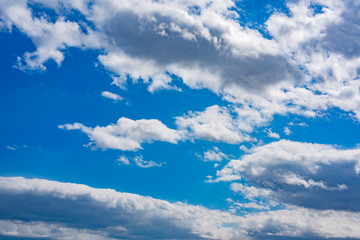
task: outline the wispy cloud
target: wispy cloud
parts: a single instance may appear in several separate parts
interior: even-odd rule
[[[132,161],[136,166],[137,166],[141,168],[161,167],[161,166],[166,163],[157,163],[153,161],[150,161],[144,160],[142,155],[134,156],[136,157],[129,158],[123,155],[118,158],[117,161],[120,165],[130,165]]]

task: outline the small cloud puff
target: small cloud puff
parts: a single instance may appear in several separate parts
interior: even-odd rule
[[[221,152],[219,148],[218,147],[214,147],[213,149],[208,150],[201,155],[198,154],[196,155],[204,161],[207,162],[220,162],[225,159],[227,159],[229,158],[225,153]]]
[[[119,101],[123,100],[123,96],[122,98],[120,95],[106,91],[103,91],[101,94],[103,97],[111,99],[115,101]]]

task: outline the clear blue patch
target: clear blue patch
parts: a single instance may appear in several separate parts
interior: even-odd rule
[[[232,9],[237,12],[240,16],[238,20],[242,26],[246,26],[253,29],[257,29],[263,36],[269,39],[272,38],[267,31],[264,23],[268,20],[271,15],[277,12],[280,12],[290,16],[290,12],[287,6],[285,0],[266,1],[258,0],[244,0],[235,2],[236,8]]]

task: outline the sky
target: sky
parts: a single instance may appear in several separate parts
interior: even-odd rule
[[[0,0],[0,239],[248,239],[360,239],[360,15],[360,2],[349,0],[277,0],[271,1],[245,0]]]

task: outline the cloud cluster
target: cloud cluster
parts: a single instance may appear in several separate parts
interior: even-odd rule
[[[260,239],[264,238],[281,239],[285,237],[321,239],[335,237],[360,238],[359,224],[360,214],[337,211],[310,211],[300,208],[250,214],[241,217],[217,210],[210,210],[203,207],[185,204],[180,202],[174,203],[133,194],[117,192],[109,189],[95,189],[84,185],[58,182],[38,179],[26,179],[19,177],[0,177],[0,235],[4,236],[61,239],[194,239]]]
[[[289,15],[275,11],[266,22],[264,26],[271,38],[265,37],[255,29],[241,26],[238,21],[241,11],[237,11],[233,1],[208,0],[198,1],[129,1],[96,1],[83,0],[74,2],[67,0],[55,0],[51,1],[35,0],[31,1],[21,0],[11,1],[2,1],[0,11],[1,27],[10,29],[15,27],[32,39],[37,48],[35,52],[27,53],[19,60],[18,68],[45,69],[44,63],[51,59],[60,64],[64,58],[64,50],[69,47],[101,49],[103,54],[99,56],[99,61],[111,72],[115,84],[124,88],[129,77],[134,82],[143,82],[149,85],[148,89],[152,92],[158,89],[177,89],[172,83],[171,74],[179,76],[186,85],[195,89],[206,88],[223,96],[226,100],[242,104],[244,108],[255,106],[257,110],[268,109],[269,114],[280,114],[293,113],[307,115],[315,115],[317,110],[321,111],[333,106],[352,112],[359,116],[360,111],[359,98],[359,52],[358,15],[359,5],[350,0],[342,1],[338,0],[329,2],[321,0],[305,1],[288,1]],[[80,20],[68,19],[70,15],[75,12],[81,15]],[[37,13],[48,9],[54,10],[53,14]]]
[[[26,52],[23,57],[18,59],[17,67],[24,69],[36,69],[45,70],[46,68],[43,64],[49,60],[53,60],[60,66],[64,58],[63,50],[70,47],[85,48],[99,48],[100,44],[99,39],[94,31],[87,26],[80,26],[79,23],[67,20],[64,17],[60,16],[53,22],[49,20],[48,16],[41,14],[40,17],[35,17],[27,0],[19,0],[11,1],[7,0],[0,3],[0,18],[2,21],[2,27],[10,29],[15,26],[29,37],[30,37],[36,46],[36,51],[32,52]],[[73,7],[77,4],[70,4]]]
[[[48,1],[37,0],[30,2],[23,0],[3,1],[1,18],[8,27],[15,26],[25,33],[33,40],[37,47],[36,52],[24,54],[25,67],[44,69],[43,63],[50,59],[55,60],[59,65],[63,60],[64,56],[61,50],[67,47],[80,47],[106,49],[107,53],[99,57],[100,62],[116,74],[114,80],[121,85],[128,75],[136,81],[140,78],[147,82],[152,82],[148,90],[153,91],[159,88],[169,88],[170,79],[168,72],[182,77],[185,83],[193,87],[205,87],[219,92],[224,86],[239,86],[257,91],[265,86],[287,80],[294,81],[301,78],[298,70],[281,55],[275,42],[265,38],[257,31],[239,25],[236,19],[238,15],[237,11],[230,10],[235,4],[231,1],[174,1],[170,2],[148,1],[92,1],[82,0],[75,4],[68,0]],[[31,8],[30,3],[42,4],[46,8],[50,8],[56,11],[58,20],[54,23],[45,17],[36,18]],[[80,12],[94,27],[84,21],[80,23],[66,20],[67,14],[74,10]],[[202,73],[207,73],[212,77],[210,82],[207,75]]]
[[[239,160],[233,160],[222,170],[218,172],[219,178],[228,178],[233,175],[242,177],[255,187],[272,192],[271,197],[285,203],[316,209],[327,209],[359,211],[360,183],[360,149],[341,150],[329,145],[294,142],[285,140],[282,140],[262,146],[254,147],[250,152]],[[231,186],[234,191],[243,192],[245,188],[235,184]]]
[[[266,24],[269,32],[282,47],[284,52],[295,59],[298,64],[304,68],[307,73],[311,78],[311,82],[307,84],[308,88],[319,94],[312,96],[312,100],[317,100],[322,97],[329,105],[338,107],[346,111],[353,111],[359,118],[360,108],[359,102],[360,96],[359,90],[360,45],[358,39],[360,38],[359,29],[359,23],[360,19],[358,13],[360,5],[350,0],[342,1],[330,1],[316,0],[314,1],[291,1],[287,4],[291,13],[290,16],[280,13],[272,15]]]
[[[70,130],[80,130],[88,135],[92,142],[89,144],[93,144],[103,149],[114,149],[134,151],[141,149],[141,144],[145,142],[162,141],[176,144],[178,141],[199,139],[208,141],[223,142],[230,144],[236,144],[248,141],[257,141],[250,135],[254,128],[266,125],[272,120],[272,115],[263,109],[257,109],[247,106],[226,108],[214,105],[201,112],[191,112],[175,118],[176,120],[177,129],[170,129],[158,120],[152,119],[133,120],[123,117],[119,119],[115,125],[113,124],[103,127],[98,126],[94,128],[87,127],[80,123],[68,124],[60,125],[59,128]],[[103,92],[107,97],[118,98],[107,92]]]
[[[98,1],[83,0],[74,2],[69,0],[33,1],[20,0],[12,1],[2,1],[0,11],[1,27],[10,29],[15,27],[32,39],[36,47],[35,52],[27,53],[19,60],[18,68],[45,69],[44,63],[52,59],[60,65],[64,58],[64,50],[70,47],[99,49],[102,53],[99,57],[99,62],[112,73],[113,83],[124,88],[128,80],[146,83],[150,92],[160,89],[178,89],[172,83],[172,75],[178,76],[188,86],[195,89],[206,88],[220,95],[226,100],[236,104],[237,111],[260,115],[269,122],[273,115],[293,113],[312,117],[334,105],[346,111],[353,111],[358,117],[360,112],[359,73],[360,62],[359,57],[358,11],[360,6],[352,1],[289,1],[287,5],[290,15],[275,11],[266,22],[264,26],[270,36],[266,37],[256,30],[239,24],[241,11],[237,11],[233,1],[208,0],[198,1],[193,0],[164,2],[160,1],[127,0],[119,2],[114,0]],[[205,133],[202,128],[213,123],[200,123],[202,115],[206,115],[212,109],[219,118],[227,118],[225,107],[217,110],[212,107],[202,114],[192,113],[180,120],[181,125],[192,130],[199,138],[218,141],[224,137],[226,142],[237,143],[249,138],[229,125],[223,126],[215,130],[217,122]],[[242,122],[253,127],[252,118],[244,118]],[[77,20],[68,17],[75,12],[82,17]],[[103,92],[107,97],[120,99],[113,95]]]

